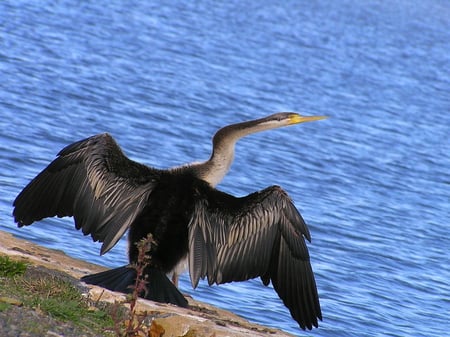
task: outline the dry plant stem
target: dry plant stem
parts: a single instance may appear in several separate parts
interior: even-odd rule
[[[132,266],[136,271],[136,278],[130,300],[129,299],[130,311],[129,318],[126,329],[126,336],[134,336],[142,329],[143,319],[142,315],[136,315],[136,306],[139,295],[143,292],[148,293],[147,285],[148,281],[147,282],[148,275],[145,274],[145,268],[150,264],[150,258],[148,253],[151,249],[152,245],[155,244],[151,234],[148,234],[148,236],[136,243],[139,251],[137,263],[133,264]]]

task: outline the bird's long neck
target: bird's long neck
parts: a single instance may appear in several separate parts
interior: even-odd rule
[[[230,125],[220,129],[213,137],[213,148],[211,156],[208,161],[194,165],[195,172],[198,177],[208,182],[210,185],[215,186],[223,179],[229,170],[234,159],[235,145],[239,139],[247,135],[269,129],[264,124],[258,123],[260,120],[244,122],[241,123]]]
[[[210,159],[205,162],[196,164],[189,165],[187,168],[193,172],[195,176],[208,182],[210,185],[215,186],[224,178],[232,164],[234,157],[234,151],[236,142],[241,138],[250,134],[262,131],[306,122],[324,119],[327,116],[302,116],[299,114],[291,112],[279,112],[263,118],[231,125],[222,128],[213,136],[213,149]]]

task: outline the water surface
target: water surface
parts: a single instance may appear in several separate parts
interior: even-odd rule
[[[1,1],[0,10],[0,229],[46,246],[62,250],[71,256],[112,267],[126,263],[126,240],[122,240],[111,252],[100,258],[98,245],[75,230],[71,219],[48,219],[23,229],[17,229],[11,216],[13,199],[26,184],[53,159],[62,146],[100,132],[110,132],[131,159],[162,168],[208,158],[214,131],[224,125],[287,110],[331,116],[328,120],[253,135],[238,143],[234,167],[218,188],[238,196],[278,183],[289,193],[309,225],[313,240],[309,247],[325,320],[312,336],[448,336],[450,305],[449,231],[450,197],[450,75],[450,5],[445,1],[287,1],[282,3],[229,1],[224,4],[210,1],[193,2],[71,1]],[[186,274],[181,281],[182,290],[197,299],[231,310],[252,321],[279,328],[297,335],[311,335],[300,330],[272,289],[261,286],[260,280],[210,287],[203,283],[193,291]]]

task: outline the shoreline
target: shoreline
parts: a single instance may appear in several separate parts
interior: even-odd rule
[[[265,336],[282,337],[294,337],[291,334],[275,329],[252,323],[230,312],[202,302],[196,301],[187,296],[189,303],[189,308],[182,308],[168,304],[164,304],[142,299],[138,299],[138,310],[147,312],[151,314],[151,319],[164,328],[165,332],[162,336],[184,336],[193,331],[197,337],[223,337],[227,336],[246,337],[261,337]],[[49,249],[28,241],[16,238],[12,233],[0,231],[0,255],[6,255],[13,259],[18,259],[24,261],[33,266],[41,266],[52,270],[56,270],[77,279],[84,275],[106,270],[107,268],[70,257],[61,251]],[[87,291],[87,296],[94,300],[112,303],[126,299],[123,294],[110,291],[100,287],[89,285],[79,282]]]

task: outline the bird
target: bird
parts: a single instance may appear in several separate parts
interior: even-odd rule
[[[305,116],[292,112],[280,112],[265,117],[229,125],[219,129],[212,138],[212,152],[208,160],[165,169],[151,167],[129,159],[109,133],[101,133],[71,144],[62,149],[53,161],[25,186],[13,202],[13,217],[18,226],[22,227],[49,217],[73,217],[76,229],[102,243],[100,255],[107,253],[128,230],[128,262],[130,264],[83,277],[81,281],[124,293],[129,292],[136,279],[136,269],[130,267],[138,260],[137,242],[151,235],[154,243],[146,253],[149,259],[144,271],[148,290],[139,295],[144,298],[188,308],[188,301],[175,285],[179,266],[186,262],[192,285],[196,289],[200,279],[206,279],[209,285],[248,280],[259,277],[265,286],[271,284],[293,318],[303,330],[317,328],[322,316],[318,292],[306,242],[311,240],[309,229],[290,196],[279,186],[275,185],[241,197],[235,197],[216,188],[229,170],[234,159],[236,142],[243,137],[258,132],[326,118],[326,116]],[[173,282],[167,277],[174,272]]]

